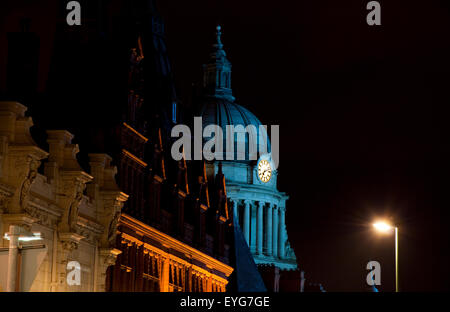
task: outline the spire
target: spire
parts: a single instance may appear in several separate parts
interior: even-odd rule
[[[235,98],[232,96],[231,81],[231,64],[226,57],[226,53],[223,49],[223,45],[221,39],[222,32],[220,26],[216,26],[216,42],[213,46],[213,51],[210,55],[210,59],[209,63],[204,65],[204,79],[203,77],[205,91],[206,95],[224,99],[233,102]]]
[[[222,42],[221,41],[221,27],[219,24],[216,28],[217,32],[216,35],[217,33],[217,43],[213,46],[215,47],[219,50],[223,51],[224,55],[226,53],[222,50],[223,46]]]

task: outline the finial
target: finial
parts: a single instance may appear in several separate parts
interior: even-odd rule
[[[219,49],[222,49],[223,48],[223,44],[221,42],[221,27],[219,24],[216,28],[217,32],[216,35],[217,33],[217,42],[215,46],[216,47]]]

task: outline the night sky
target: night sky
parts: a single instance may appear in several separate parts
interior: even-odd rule
[[[167,45],[174,72],[177,92],[183,104],[188,106],[192,86],[201,84],[202,64],[206,63],[215,39],[215,26],[221,25],[224,48],[233,66],[232,84],[236,102],[249,109],[266,125],[280,124],[280,146],[279,189],[290,195],[287,207],[287,230],[301,269],[306,272],[307,282],[322,283],[326,291],[366,291],[366,263],[374,259],[381,263],[382,291],[394,291],[394,236],[375,234],[370,225],[376,217],[387,217],[400,227],[400,289],[406,291],[450,291],[449,219],[450,199],[448,195],[450,171],[449,142],[450,30],[450,3],[446,1],[380,1],[382,26],[367,26],[367,0],[327,1],[241,1],[174,0],[159,2],[159,10],[166,24]],[[45,33],[50,19],[35,27],[34,31]],[[21,11],[15,7],[14,14],[33,14],[34,9]],[[43,11],[52,12],[52,1],[46,1]],[[29,1],[15,1],[16,5],[32,6]],[[43,62],[49,62],[50,49],[43,56]],[[8,16],[8,11],[2,10],[0,17]],[[40,81],[39,88],[44,89],[46,84]],[[0,50],[0,73],[3,64]]]

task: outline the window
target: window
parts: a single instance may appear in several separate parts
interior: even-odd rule
[[[173,123],[176,123],[177,121],[177,105],[175,101],[172,104],[172,119]]]

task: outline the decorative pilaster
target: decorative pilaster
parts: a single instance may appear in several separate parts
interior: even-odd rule
[[[161,262],[160,287],[160,291],[163,292],[168,292],[169,290],[169,274],[170,262],[169,258],[165,258],[161,257]]]
[[[263,215],[264,203],[261,201],[259,201],[258,204],[258,220],[257,229],[258,233],[257,252],[260,256],[261,255],[263,254]]]
[[[106,284],[105,286],[106,278],[106,273],[109,266],[115,265],[117,257],[122,251],[115,248],[99,248],[99,254],[98,252],[99,261],[97,269],[97,283],[95,286],[95,291],[103,292],[106,291]]]
[[[193,286],[192,282],[193,276],[193,271],[191,266],[189,266],[187,276],[188,274],[188,281],[187,286],[188,284],[188,289],[187,291],[189,292],[193,292]]]
[[[69,257],[72,251],[78,248],[80,242],[84,237],[75,233],[59,233],[59,239],[60,243],[58,249],[57,255],[58,270],[59,280],[58,291],[68,291],[67,278],[67,265],[69,261]]]
[[[212,292],[213,291],[212,288],[212,277],[213,276],[209,275],[207,277],[207,287],[206,291],[208,292]]]

